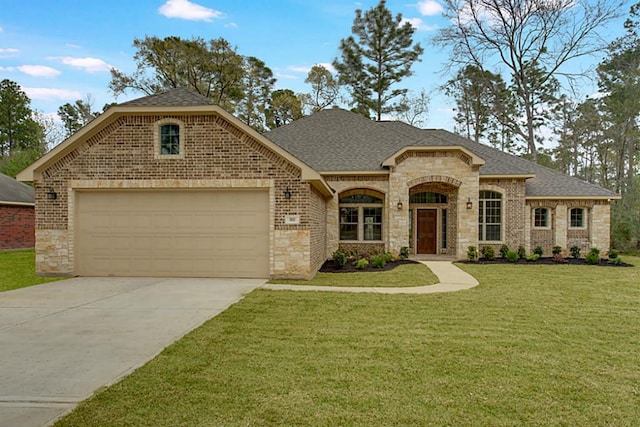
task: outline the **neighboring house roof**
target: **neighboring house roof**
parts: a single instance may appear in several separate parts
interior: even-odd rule
[[[34,189],[30,186],[17,181],[10,177],[0,173],[0,204],[32,205],[34,204],[35,200]]]
[[[212,100],[196,92],[195,90],[187,88],[177,88],[160,94],[152,95],[136,99],[119,104],[121,106],[184,106],[207,105],[211,105],[215,103]]]
[[[422,129],[400,122],[378,122],[370,120],[358,114],[341,109],[333,108],[318,112],[266,133],[265,136],[292,154],[322,173],[357,172],[371,172],[384,170],[382,163],[387,159],[407,146],[442,147],[460,146],[486,161],[479,169],[481,177],[502,176],[529,178],[526,184],[527,197],[586,197],[619,198],[615,193],[502,151],[470,140],[445,130],[429,129]]]

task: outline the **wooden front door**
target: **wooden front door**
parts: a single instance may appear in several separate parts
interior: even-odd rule
[[[437,254],[437,209],[419,209],[417,212],[417,254]]]

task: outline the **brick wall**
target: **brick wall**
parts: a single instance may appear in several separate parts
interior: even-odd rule
[[[310,186],[310,200],[309,207],[310,229],[310,253],[311,273],[314,274],[322,265],[327,258],[327,204],[325,198]]]
[[[485,190],[496,191],[502,194],[504,230],[503,231],[503,241],[499,244],[492,245],[497,254],[502,244],[505,244],[513,251],[517,250],[518,246],[525,244],[526,217],[525,212],[525,183],[524,179],[480,179],[480,190]],[[479,247],[486,246],[483,242],[479,242]]]
[[[33,248],[35,245],[35,215],[33,206],[5,205],[0,205],[0,250],[10,249]]]

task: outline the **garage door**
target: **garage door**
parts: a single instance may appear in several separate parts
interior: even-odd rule
[[[142,190],[138,191],[76,191],[75,263],[77,275],[87,275],[197,277],[221,277],[260,278],[269,276],[269,233],[268,192],[251,190],[241,191],[187,191]]]

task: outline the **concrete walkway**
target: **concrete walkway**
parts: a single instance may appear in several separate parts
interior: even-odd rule
[[[98,278],[82,277],[39,285],[0,293],[0,426],[34,427],[47,425],[70,410],[100,387],[114,383],[154,357],[168,345],[241,299],[243,295],[262,285],[265,280],[140,278]]]
[[[479,284],[475,278],[457,267],[452,262],[446,261],[419,261],[423,264],[430,268],[433,273],[437,276],[440,282],[436,284],[423,286],[411,287],[347,287],[325,286],[292,285],[276,284],[267,284],[263,286],[264,289],[279,290],[322,291],[365,293],[398,294],[423,294],[445,292],[453,292],[473,288]]]

